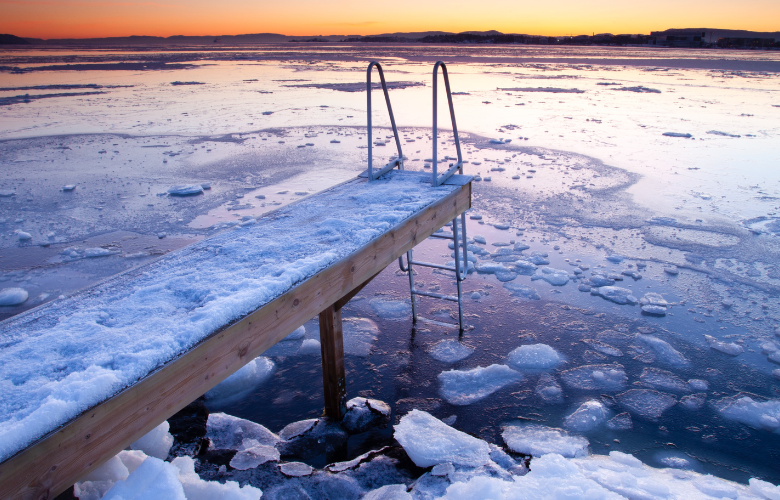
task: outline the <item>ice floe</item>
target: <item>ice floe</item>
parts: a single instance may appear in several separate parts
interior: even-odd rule
[[[563,403],[564,400],[562,387],[560,385],[553,376],[547,373],[542,373],[537,383],[535,390],[536,394],[549,404],[558,404]]]
[[[574,388],[586,390],[618,390],[624,387],[627,382],[627,377],[623,366],[619,364],[595,364],[593,365],[586,365],[562,372],[561,377],[565,384]]]
[[[164,421],[148,433],[130,445],[130,449],[143,451],[146,455],[157,458],[162,460],[166,459],[174,441],[173,437],[169,432],[170,427],[168,421]]]
[[[346,413],[341,423],[348,432],[353,433],[359,433],[367,430],[372,427],[385,423],[389,420],[391,409],[387,404],[380,400],[357,397],[346,402]]]
[[[205,395],[206,399],[215,400],[224,400],[234,398],[254,389],[271,377],[276,367],[274,362],[266,357],[257,357],[245,365],[209,391]]]
[[[28,299],[29,293],[25,289],[17,287],[12,287],[8,288],[3,288],[0,292],[0,306],[14,306],[22,304]]]
[[[738,396],[727,397],[717,401],[714,405],[717,410],[723,417],[743,423],[757,429],[760,429],[780,434],[780,400],[776,399],[772,399],[763,401],[757,401],[749,396]]]
[[[601,425],[608,417],[609,413],[606,407],[600,401],[594,400],[590,400],[583,403],[572,413],[565,417],[563,426],[570,430],[580,432],[587,432]]]
[[[644,384],[652,388],[669,390],[675,392],[689,392],[690,390],[688,384],[671,372],[657,368],[651,367],[645,367],[640,377],[640,381]]]
[[[379,329],[375,322],[366,318],[348,318],[343,321],[343,342],[344,352],[349,355],[364,357],[368,356],[379,335]],[[398,302],[410,307],[408,303]]]
[[[657,420],[669,409],[677,403],[677,399],[673,396],[669,394],[649,389],[631,389],[616,396],[618,403],[633,414],[651,420]]]
[[[259,445],[273,447],[282,439],[260,424],[223,413],[212,413],[208,416],[206,437],[210,440],[210,449],[224,449],[243,450],[252,448]]]
[[[446,339],[436,343],[428,349],[429,354],[436,360],[447,363],[453,363],[466,358],[474,352],[474,348],[466,345],[454,339]]]
[[[400,300],[395,300],[380,298],[374,298],[369,301],[369,305],[371,306],[378,316],[384,319],[400,320],[410,317],[411,313],[411,305],[408,301]]]
[[[626,304],[634,305],[638,302],[637,298],[632,295],[632,291],[625,288],[613,286],[594,287],[590,291],[591,295],[596,295],[613,302],[621,305]]]
[[[504,426],[502,433],[502,439],[513,452],[539,457],[549,453],[555,453],[570,458],[587,456],[589,452],[589,441],[584,437],[573,435],[564,430],[533,424],[528,425]]]
[[[201,184],[195,184],[191,185],[174,186],[168,189],[167,193],[172,196],[191,196],[195,195],[202,194],[204,189]]]
[[[510,352],[507,356],[507,363],[517,370],[550,370],[555,368],[566,360],[560,353],[550,346],[546,344],[530,344],[521,346]]]
[[[704,335],[705,340],[709,345],[711,349],[718,351],[731,356],[737,356],[744,352],[744,348],[740,345],[735,343],[721,341],[714,337],[709,335]]]
[[[471,404],[484,398],[507,385],[523,379],[521,374],[505,365],[494,364],[487,367],[478,367],[468,370],[451,370],[443,372],[438,375],[441,396],[452,404],[461,406]]]
[[[650,348],[654,351],[655,359],[665,364],[676,367],[684,367],[689,365],[689,361],[678,351],[667,342],[655,336],[643,334],[636,336],[636,340]]]
[[[511,292],[512,296],[519,297],[531,300],[540,300],[541,298],[538,292],[533,288],[522,284],[512,283],[507,282],[503,284],[504,288],[505,288]]]
[[[561,270],[548,267],[544,267],[541,269],[542,275],[537,274],[531,277],[531,280],[543,280],[555,286],[562,286],[569,282],[569,273],[565,270]]]

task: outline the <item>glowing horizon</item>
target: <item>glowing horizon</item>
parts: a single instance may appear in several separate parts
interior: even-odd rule
[[[724,0],[694,0],[686,2],[663,0],[641,5],[613,0],[595,0],[586,4],[575,0],[552,0],[541,5],[513,0],[490,0],[478,3],[464,0],[430,0],[423,3],[410,0],[398,0],[389,6],[346,0],[319,2],[312,0],[290,0],[283,5],[265,0],[222,0],[217,11],[212,1],[194,0],[184,3],[179,0],[144,1],[140,0],[97,1],[91,0],[0,0],[4,15],[0,23],[0,32],[31,38],[79,38],[188,35],[193,36],[218,36],[261,33],[275,33],[292,36],[338,35],[368,35],[397,32],[436,31],[456,32],[497,30],[501,32],[553,36],[599,33],[648,33],[673,28],[708,28],[759,31],[780,31],[780,3],[775,0],[747,0],[738,4]]]

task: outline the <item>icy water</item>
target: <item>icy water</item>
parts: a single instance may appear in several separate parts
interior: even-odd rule
[[[454,421],[454,427],[500,445],[501,425],[532,422],[569,429],[588,438],[593,453],[627,452],[656,467],[682,466],[743,482],[753,476],[780,483],[780,309],[780,239],[780,54],[765,52],[686,51],[609,48],[517,48],[284,46],[217,51],[173,50],[1,51],[0,61],[0,288],[23,288],[29,297],[19,305],[0,306],[1,320],[349,178],[366,169],[365,68],[369,58],[378,58],[385,68],[408,169],[424,170],[431,155],[431,67],[439,57],[448,62],[467,173],[477,175],[467,229],[476,269],[464,283],[467,330],[463,333],[427,322],[411,323],[407,276],[392,264],[345,308],[348,395],[378,398],[392,405],[394,422],[414,407]],[[305,330],[266,353],[276,368],[271,376],[233,399],[209,401],[210,407],[280,430],[286,423],[320,415],[322,406],[316,319]],[[564,361],[543,371],[517,365],[509,354],[521,345],[551,345]],[[396,153],[381,95],[374,91],[374,153],[378,163]],[[351,437],[348,458],[392,441],[392,428]],[[454,292],[452,277],[419,269],[416,281],[425,290]],[[454,321],[452,304],[422,299],[421,315],[440,321]],[[414,252],[425,260],[446,263],[452,256],[442,241],[428,241]],[[601,402],[605,415],[585,425],[568,416],[590,400]],[[485,369],[465,384],[460,372],[496,364],[518,369],[521,379]],[[201,195],[182,197],[168,195],[171,186],[207,185]],[[462,360],[444,362],[442,341],[459,341]],[[439,157],[456,155],[450,132],[440,132]],[[450,127],[440,95],[440,126]],[[311,465],[321,466],[340,457],[316,457]]]

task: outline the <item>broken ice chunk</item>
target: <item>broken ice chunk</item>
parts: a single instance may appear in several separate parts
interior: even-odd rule
[[[668,343],[652,335],[641,335],[636,337],[637,340],[649,347],[654,351],[659,361],[666,364],[677,367],[683,367],[689,364],[688,360],[678,351]]]
[[[14,232],[16,232],[19,241],[22,242],[27,242],[31,240],[33,236],[29,233],[24,231],[18,230]]]
[[[638,302],[637,298],[632,295],[632,291],[625,288],[613,286],[605,286],[601,287],[593,288],[590,290],[591,295],[596,295],[621,305],[626,304],[634,305]]]
[[[623,393],[617,395],[616,398],[620,405],[624,407],[632,413],[638,416],[651,420],[658,420],[666,411],[677,403],[676,398],[670,394],[648,389],[631,389]]]
[[[535,275],[531,277],[531,281],[540,279],[546,281],[554,286],[562,286],[569,282],[569,276],[567,270],[561,270],[548,267],[544,267],[541,271],[542,271],[542,275]]]
[[[310,465],[300,462],[287,462],[289,463],[280,464],[279,467],[280,471],[285,475],[289,477],[301,477],[308,476],[312,474],[314,469]]]
[[[103,500],[132,500],[145,498],[156,499],[185,500],[186,498],[179,477],[179,469],[172,464],[153,457],[148,457],[125,480],[119,481],[103,496]]]
[[[521,346],[510,352],[507,356],[507,363],[518,370],[552,370],[565,361],[565,358],[552,347],[545,344],[531,344]]]
[[[350,400],[346,403],[346,412],[342,424],[347,431],[353,434],[360,433],[377,426],[386,423],[390,416],[391,409],[387,404],[380,400],[357,397]]]
[[[93,258],[107,256],[114,254],[118,252],[107,249],[98,247],[96,248],[88,248],[84,250],[84,258]]]
[[[403,417],[395,427],[394,438],[398,441],[415,464],[419,467],[429,467],[442,463],[448,463],[470,467],[477,467],[488,463],[490,450],[487,443],[448,426],[428,413],[415,409]]]
[[[246,470],[253,469],[264,463],[271,461],[279,461],[280,457],[279,451],[274,446],[256,445],[256,446],[239,451],[234,456],[229,463],[231,467],[238,470]]]
[[[207,426],[207,432],[206,436],[210,442],[210,449],[226,449],[241,450],[260,445],[267,446],[274,446],[281,441],[280,437],[273,433],[263,426],[254,422],[222,413],[212,413],[208,415]]]
[[[669,390],[679,392],[687,392],[690,390],[687,384],[681,379],[669,371],[651,367],[645,367],[640,377],[640,381],[646,385],[653,388]]]
[[[565,384],[571,387],[579,389],[590,390],[602,389],[607,390],[618,390],[625,386],[627,381],[627,377],[623,366],[619,364],[596,364],[592,365],[584,365],[561,373],[561,377]]]
[[[687,381],[689,386],[692,390],[699,391],[708,391],[709,385],[707,381],[699,379],[691,379]]]
[[[168,194],[172,196],[191,196],[201,194],[203,193],[203,187],[198,184],[193,185],[185,185],[175,186],[168,189]]]
[[[76,187],[76,185],[70,184],[62,187],[62,191],[67,192],[73,191]]]
[[[712,336],[708,335],[704,335],[705,339],[711,348],[713,349],[731,356],[737,356],[744,351],[743,347],[735,343],[729,343],[721,341]]]
[[[364,357],[368,356],[379,335],[379,329],[376,323],[367,318],[351,318],[343,320],[343,340],[344,352],[349,355]]]
[[[560,385],[553,376],[547,373],[543,373],[540,377],[535,390],[536,394],[540,396],[547,404],[558,404],[563,403],[563,391]]]
[[[680,405],[690,410],[697,410],[704,406],[706,399],[706,393],[698,393],[696,394],[688,395],[683,397],[680,401]]]
[[[602,403],[596,400],[589,400],[580,405],[576,410],[564,419],[564,426],[568,429],[580,432],[587,432],[599,426],[608,417],[608,412]]]
[[[540,300],[541,298],[536,290],[528,286],[515,283],[510,283],[506,282],[503,286],[512,293],[512,296],[520,297],[531,300]]]
[[[469,370],[451,370],[440,373],[438,377],[440,385],[440,395],[450,403],[461,406],[471,404],[486,397],[507,385],[522,380],[522,375],[505,365],[494,364],[487,367],[479,367]]]
[[[589,443],[586,438],[572,435],[561,429],[548,427],[540,425],[526,425],[522,426],[507,426],[503,428],[502,437],[507,445],[513,452],[540,457],[546,454],[555,453],[567,458],[583,457],[589,454]]]
[[[146,455],[163,460],[167,457],[174,440],[173,436],[169,432],[170,426],[167,421],[164,421],[148,433],[130,445],[130,449],[143,451]]]
[[[402,300],[393,300],[380,298],[370,299],[369,304],[380,318],[397,320],[411,315],[411,305],[408,301]]]
[[[689,133],[669,132],[664,132],[662,135],[669,137],[684,138],[692,138],[692,135]]]
[[[780,434],[780,400],[776,399],[772,399],[764,401],[757,401],[749,396],[738,396],[727,397],[720,400],[714,405],[716,409],[723,417],[743,423],[757,429],[761,429]]]
[[[314,339],[305,339],[302,343],[298,350],[297,354],[302,355],[315,355],[313,356],[321,355],[321,344],[318,340]]]
[[[210,400],[226,400],[235,398],[253,389],[270,378],[275,370],[276,366],[273,361],[266,357],[257,357],[238,370],[212,389],[207,392],[204,397]]]
[[[0,306],[14,306],[22,304],[28,299],[29,295],[25,289],[16,287],[6,288],[0,290]]]
[[[383,486],[375,490],[369,492],[361,498],[364,500],[411,500],[413,499],[412,495],[407,492],[407,486],[404,484],[394,484]],[[447,464],[451,467],[452,467],[452,464]]]
[[[474,348],[468,346],[454,339],[445,339],[435,344],[428,349],[429,354],[435,359],[447,363],[453,363],[466,358],[474,352]]]
[[[615,263],[620,263],[626,258],[618,254],[611,254],[613,255],[609,255],[605,258],[610,262]]]
[[[629,413],[624,412],[617,415],[608,421],[607,421],[606,425],[609,429],[616,430],[631,430],[633,427],[633,423]]]

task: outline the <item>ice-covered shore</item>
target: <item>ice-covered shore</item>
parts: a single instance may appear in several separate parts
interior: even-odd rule
[[[73,493],[81,500],[122,499],[210,500],[217,499],[366,499],[375,500],[448,499],[452,500],[553,499],[713,499],[774,500],[780,497],[780,487],[753,477],[746,486],[683,468],[653,468],[631,455],[614,450],[607,455],[589,455],[586,438],[543,426],[505,426],[501,445],[486,442],[460,431],[424,411],[412,410],[394,426],[395,445],[382,447],[346,461],[332,463],[318,470],[301,461],[312,447],[335,449],[345,441],[349,430],[359,433],[389,423],[390,407],[380,401],[357,398],[349,401],[346,422],[363,421],[366,425],[358,429],[321,418],[293,422],[276,435],[260,424],[219,413],[209,415],[200,402],[193,404],[157,428],[74,485]],[[580,451],[566,459],[565,447],[574,447]]]

